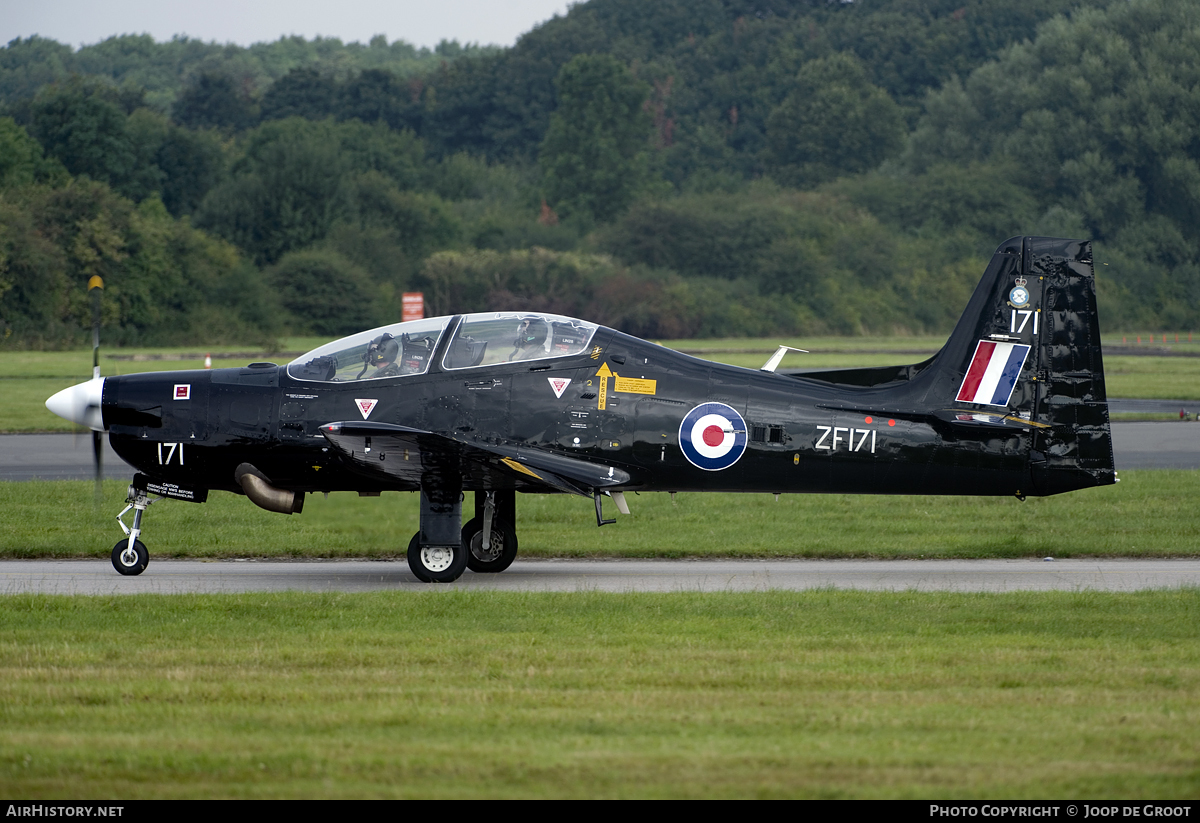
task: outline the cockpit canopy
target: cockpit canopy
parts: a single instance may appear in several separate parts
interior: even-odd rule
[[[585,351],[598,327],[594,324],[562,316],[540,313],[494,312],[465,315],[450,344],[441,366],[449,370],[486,366],[515,361],[529,361],[577,355]]]
[[[437,317],[380,327],[332,342],[306,353],[287,365],[288,374],[295,379],[325,382],[347,382],[423,374],[429,369],[438,345],[454,317]],[[552,314],[521,312],[493,312],[463,315],[441,361],[442,369],[453,370],[483,367],[518,361],[530,361],[577,355],[586,350],[598,326],[582,321]]]
[[[326,344],[303,355],[290,363],[287,368],[289,376],[297,379],[327,382],[344,382],[385,378],[409,374],[422,374],[427,371],[438,342],[453,318],[447,316],[395,324],[366,331]]]

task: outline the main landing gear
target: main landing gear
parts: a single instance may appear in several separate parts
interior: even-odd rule
[[[475,492],[475,517],[461,527],[462,494],[459,490],[447,491],[421,489],[421,529],[410,541],[407,557],[411,571],[422,582],[451,582],[459,578],[467,567],[478,573],[493,573],[503,571],[514,561],[517,551],[517,537],[511,524],[515,521],[515,491]]]
[[[151,499],[145,489],[139,488],[135,485],[130,485],[126,506],[116,518],[127,538],[118,542],[113,548],[111,556],[112,563],[117,572],[126,576],[140,575],[148,566],[149,558],[148,550],[139,539],[144,511],[153,503],[165,498],[159,497]],[[132,528],[126,526],[122,519],[130,509],[134,509],[134,520]]]
[[[477,515],[462,528],[461,541],[467,552],[467,566],[475,573],[498,573],[508,568],[516,557],[518,545],[513,524],[515,520],[515,493],[511,491],[502,492],[475,492]]]

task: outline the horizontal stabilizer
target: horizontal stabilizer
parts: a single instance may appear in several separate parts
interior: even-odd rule
[[[846,404],[818,404],[819,408],[840,412],[846,412],[884,420],[894,419],[926,424],[936,420],[960,426],[979,427],[988,427],[1015,430],[1024,430],[1049,428],[1047,424],[1029,420],[1016,414],[1008,414],[1001,412],[984,412],[977,409],[961,408],[956,409],[918,410],[885,409]]]
[[[932,413],[933,418],[959,426],[991,428],[1026,431],[1033,429],[1042,429],[1049,428],[1048,424],[1032,421],[1016,415],[967,409],[941,409]]]

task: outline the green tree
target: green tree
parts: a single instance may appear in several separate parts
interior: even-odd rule
[[[65,182],[66,171],[57,160],[45,158],[42,146],[10,117],[0,117],[0,189],[8,188],[40,182],[58,181]]]
[[[294,116],[321,120],[334,114],[338,85],[334,78],[310,66],[294,68],[270,86],[263,95],[261,113],[264,120],[283,119]]]
[[[0,198],[0,345],[8,347],[31,347],[38,348],[60,344],[75,337],[77,329],[70,321],[68,294],[71,285],[65,251],[42,233],[28,203],[6,197]]]
[[[227,163],[220,136],[212,130],[198,131],[170,126],[155,153],[155,163],[162,172],[161,197],[169,212],[177,217],[195,212],[206,194],[221,181]]]
[[[162,190],[165,175],[157,163],[161,147],[171,129],[170,123],[164,115],[143,107],[135,110],[127,117],[125,128],[133,153],[133,163],[129,175],[115,186],[120,193],[136,201],[140,201]]]
[[[380,122],[369,124],[353,120],[336,126],[335,134],[350,168],[359,173],[370,171],[378,172],[390,179],[396,187],[405,190],[419,188],[426,173],[425,150],[424,143],[410,131],[397,131]]]
[[[635,79],[619,61],[608,55],[580,55],[571,60],[561,71],[556,82],[560,102],[541,147],[540,161],[544,171],[547,196],[552,206],[566,214],[608,221],[627,208],[648,181],[647,165],[651,117],[643,108],[649,94],[647,85]]]
[[[333,225],[320,248],[334,250],[372,276],[373,298],[385,316],[399,316],[401,309],[400,295],[408,286],[424,258],[434,251],[456,247],[462,231],[461,221],[449,204],[432,194],[400,190],[384,174],[371,170],[357,176],[349,187],[350,206],[347,215]]]
[[[423,144],[409,132],[395,132],[382,123],[311,121],[295,117],[265,123],[248,133],[243,155],[232,165],[231,176],[207,194],[196,216],[197,223],[234,242],[260,264],[271,265],[288,252],[296,251],[324,239],[337,221],[359,219],[378,206],[386,213],[394,199],[391,195],[418,187],[425,172]],[[406,239],[407,248],[419,248],[424,242],[439,246],[445,221],[440,218],[421,224],[432,232],[427,239]],[[406,217],[394,223],[394,229],[408,233]],[[371,185],[359,186],[362,175],[373,175]],[[356,202],[366,197],[361,208]],[[374,196],[380,190],[390,194]],[[402,208],[403,215],[414,213]]]
[[[415,259],[423,258],[433,251],[451,246],[457,241],[462,231],[460,219],[445,201],[433,194],[401,191],[383,175],[374,171],[367,171],[355,180],[352,193],[357,224],[364,227],[374,226],[387,230],[405,254]]]
[[[385,322],[378,294],[364,271],[334,251],[328,250],[305,250],[287,254],[269,271],[268,276],[285,308],[293,315],[303,329],[312,333],[331,336],[347,334]]]
[[[323,238],[338,217],[346,213],[347,201],[345,184],[348,165],[333,121],[314,122],[296,118],[265,123],[251,134],[243,157],[234,164],[231,178],[209,192],[197,213],[196,222],[239,246],[261,265],[274,263],[289,251],[297,250]]]
[[[1023,169],[1027,185],[1042,197],[1082,214],[1091,232],[1112,241],[1127,227],[1138,233],[1143,213],[1157,214],[1177,223],[1189,237],[1200,216],[1200,91],[1197,81],[1197,44],[1200,40],[1200,7],[1185,0],[1136,0],[1102,9],[1083,10],[1070,19],[1058,18],[1042,26],[1035,41],[1011,47],[1000,59],[973,72],[964,84],[953,84],[929,98],[926,112],[913,136],[907,159],[912,170],[923,170],[943,160],[1010,159]]]
[[[1020,171],[1012,176],[1035,197],[1043,214],[1034,230],[1043,234],[1075,225],[1104,244],[1099,247],[1122,264],[1099,268],[1101,295],[1115,295],[1107,315],[1128,326],[1151,319],[1180,326],[1200,322],[1200,240],[1193,229],[1200,220],[1200,65],[1200,7],[1186,0],[1133,0],[1057,18],[1042,25],[1035,40],[1011,47],[996,60],[975,70],[967,79],[930,96],[905,157],[909,170],[921,174],[944,160],[1006,164]]]
[[[138,157],[133,141],[126,127],[127,115],[114,100],[111,90],[92,82],[75,79],[67,83],[43,88],[33,102],[31,113],[31,131],[50,156],[60,161],[72,175],[86,174],[93,179],[117,186],[127,183],[135,173]]]
[[[247,89],[238,87],[232,78],[223,74],[205,73],[199,76],[194,83],[183,90],[173,108],[173,118],[179,124],[193,128],[210,128],[240,130],[247,128],[257,121],[259,112]]]
[[[350,79],[339,91],[336,107],[337,118],[344,120],[356,119],[366,123],[383,122],[395,129],[410,128],[419,122],[419,107],[418,103],[420,86],[411,87],[400,78],[390,72],[380,69],[369,69]]]
[[[107,184],[126,197],[137,200],[150,196],[162,187],[163,173],[156,163],[157,154],[169,127],[166,117],[141,105],[144,95],[137,89],[115,89],[93,80],[75,77],[65,83],[48,86],[40,91],[30,107],[30,130],[51,157],[61,162],[72,175],[84,175]]]
[[[871,84],[863,64],[851,54],[840,53],[806,63],[797,74],[793,88],[780,105],[771,112],[767,122],[768,157],[775,176],[783,182],[805,186],[833,178],[841,174],[864,172],[877,166],[882,161],[899,150],[905,131],[901,110],[885,91]]]
[[[988,163],[957,164],[941,163],[917,175],[876,173],[843,178],[829,185],[826,190],[842,194],[886,223],[905,232],[927,237],[944,237],[953,232],[962,232],[981,255],[991,251],[1000,239],[1021,234],[1050,234],[1054,236],[1077,236],[1083,227],[1069,225],[1069,221],[1059,221],[1053,233],[1043,220],[1046,209],[1023,182],[1019,166],[1010,162],[995,161]]]
[[[150,197],[136,205],[99,182],[79,178],[61,187],[28,186],[7,192],[0,200],[0,327],[9,347],[50,347],[82,343],[91,324],[86,285],[92,274],[104,277],[104,340],[114,344],[263,340],[278,328],[278,312],[257,271],[248,266],[233,247],[170,217],[158,198]]]
[[[38,90],[43,86],[66,79],[70,72],[73,59],[72,48],[50,39],[35,35],[25,39],[17,38],[9,42],[5,48],[0,49],[0,101],[9,103],[34,97]]]

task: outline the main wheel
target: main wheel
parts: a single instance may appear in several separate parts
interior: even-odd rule
[[[149,554],[144,544],[139,540],[135,540],[133,550],[128,549],[128,539],[123,539],[114,546],[111,556],[111,560],[114,567],[121,575],[132,576],[141,574],[147,567],[149,560]]]
[[[467,565],[466,552],[461,544],[457,546],[420,546],[420,531],[413,536],[408,548],[407,557],[411,571],[421,582],[452,582],[461,576]]]
[[[482,532],[483,526],[481,518],[473,518],[462,528],[462,545],[467,548],[467,566],[475,573],[495,573],[502,572],[510,566],[517,554],[518,544],[515,532],[507,523],[493,519],[489,550],[485,551],[483,547]]]

